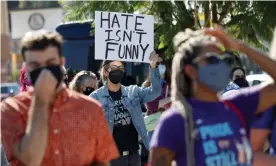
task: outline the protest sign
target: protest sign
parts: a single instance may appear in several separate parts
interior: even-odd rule
[[[113,60],[135,62],[144,62],[148,63],[150,54],[154,49],[154,17],[149,15],[129,14],[125,13],[109,12],[96,11],[95,14],[95,59],[108,60]]]

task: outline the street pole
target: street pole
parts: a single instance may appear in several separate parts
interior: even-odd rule
[[[1,1],[1,82],[8,82],[9,78],[9,73],[8,64],[10,61],[11,60],[10,55],[10,44],[9,25],[9,21],[8,14],[7,1]]]

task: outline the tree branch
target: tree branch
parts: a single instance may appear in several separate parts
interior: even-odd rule
[[[203,1],[204,15],[205,19],[204,17],[205,22],[204,27],[210,27],[210,12],[209,3],[210,5],[209,1],[205,1],[204,3]]]
[[[214,1],[211,2],[212,8],[211,6],[212,10],[212,19],[213,23],[218,23],[218,18],[217,14],[218,16],[217,7],[217,3]]]
[[[154,33],[156,33],[156,32],[161,26],[162,25],[158,25],[155,29],[154,27]]]
[[[196,1],[194,1],[194,27],[197,29],[201,29],[200,20],[199,22],[198,8]],[[188,1],[188,4],[191,9],[192,9],[192,7],[190,3],[192,1]]]
[[[223,8],[221,14],[220,12],[220,17],[218,22],[220,25],[222,21],[226,16],[229,12],[231,7],[232,7],[232,2],[231,1],[227,1]]]
[[[153,6],[153,2],[152,1],[150,7],[146,7],[146,10],[140,14],[147,14],[147,12],[152,10]]]

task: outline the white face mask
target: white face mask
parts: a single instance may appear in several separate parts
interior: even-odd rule
[[[160,75],[164,75],[166,70],[166,66],[161,64],[159,65],[158,66],[158,67]]]

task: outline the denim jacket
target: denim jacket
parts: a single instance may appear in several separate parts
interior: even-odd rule
[[[134,125],[146,148],[149,149],[149,141],[143,115],[142,114],[141,104],[149,102],[161,95],[162,88],[160,82],[160,76],[158,68],[150,68],[150,73],[149,71],[150,76],[151,86],[147,88],[138,87],[137,85],[133,85],[126,87],[121,84],[122,98],[122,103],[127,110],[129,111]],[[104,86],[95,91],[91,94],[89,96],[99,101],[102,105],[105,115],[105,116],[108,121],[109,127],[112,133],[113,132],[114,114],[114,102],[109,94],[107,84],[104,85]]]

